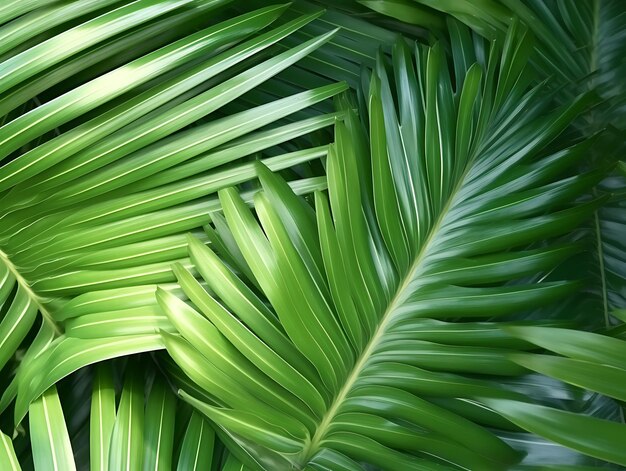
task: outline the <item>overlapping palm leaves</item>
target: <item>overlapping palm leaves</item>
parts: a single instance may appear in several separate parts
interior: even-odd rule
[[[475,2],[435,2],[428,0],[397,0],[382,2],[364,0],[358,2],[385,15],[428,28],[434,28],[430,16],[443,13],[455,17],[483,36],[490,38],[501,36],[515,18],[527,24],[536,37],[533,63],[538,77],[549,77],[549,82],[556,90],[558,99],[565,103],[583,90],[592,90],[602,98],[599,105],[582,114],[576,122],[577,131],[586,137],[604,128],[616,136],[609,144],[592,148],[583,167],[590,165],[596,166],[616,158],[623,159],[625,122],[626,90],[623,80],[614,80],[625,73],[624,49],[626,25],[626,4],[618,0],[601,0],[590,2],[571,0],[544,1],[526,0]],[[592,265],[584,265],[595,281],[585,289],[595,295],[597,302],[591,304],[581,299],[585,321],[596,328],[603,327],[613,334],[623,332],[623,316],[619,315],[626,304],[624,289],[626,277],[626,261],[623,241],[626,229],[623,213],[626,185],[623,175],[614,171],[592,193],[611,195],[609,201],[595,213],[590,225],[591,252],[594,256]],[[603,338],[590,336],[588,341],[602,344]],[[619,366],[624,369],[626,365],[623,360]],[[602,368],[604,363],[598,362],[597,367]]]
[[[388,57],[391,32],[333,11],[324,16],[305,2],[250,11],[253,2],[224,11],[222,0],[84,0],[67,2],[19,0],[0,5],[1,151],[0,184],[0,343],[6,382],[0,405],[5,412],[0,461],[6,469],[292,469],[534,469],[536,447],[549,445],[555,469],[593,461],[554,445],[559,443],[605,462],[623,463],[623,424],[587,417],[587,408],[611,409],[593,415],[615,418],[616,404],[602,395],[583,406],[569,404],[593,396],[532,371],[623,401],[623,348],[619,340],[568,330],[544,310],[545,322],[514,321],[516,312],[549,307],[582,287],[554,270],[586,247],[573,231],[605,201],[590,189],[605,176],[602,159],[576,166],[606,147],[585,138],[601,127],[594,118],[623,118],[612,74],[617,40],[608,33],[592,48],[561,55],[543,47],[540,33],[536,47],[583,87],[539,87],[526,63],[549,76],[535,55],[529,59],[530,35],[514,19],[528,22],[520,6],[495,30],[491,46],[457,23],[431,13],[419,18],[443,40],[430,48],[399,39]],[[600,219],[607,270],[605,298],[618,308],[623,284],[619,180]],[[540,18],[565,12],[566,28],[587,24],[573,21],[577,3],[563,2]],[[337,79],[358,90],[358,102],[342,96],[334,112],[323,102],[346,88]],[[300,137],[335,123],[335,142]],[[305,164],[321,157],[326,165],[328,181]],[[607,1],[594,15],[615,26],[623,16],[606,14]],[[9,434],[28,413],[29,436]],[[264,189],[258,194],[253,184],[225,190],[259,175]],[[103,363],[94,370],[83,366],[129,354],[139,358]],[[576,94],[595,88],[606,101],[598,107],[592,97]],[[586,46],[596,35],[587,27],[577,41]],[[263,152],[263,164],[234,161]],[[604,65],[587,81],[594,57]],[[624,339],[621,326],[606,332]],[[384,50],[375,62],[372,52],[381,44]],[[538,347],[563,356],[539,354]],[[361,65],[373,68],[359,77]]]
[[[476,2],[437,1],[429,0],[405,0],[379,1],[359,0],[360,4],[401,21],[415,24],[439,32],[443,30],[447,15],[455,18],[489,40],[504,36],[512,22],[521,21],[529,27],[536,40],[534,47],[537,53],[531,59],[538,76],[551,78],[552,86],[572,85],[574,89],[560,89],[561,93],[593,89],[607,100],[607,105],[599,112],[592,113],[588,117],[597,120],[592,126],[599,127],[609,122],[622,130],[624,126],[623,110],[625,89],[623,83],[612,79],[617,75],[623,74],[625,65],[622,50],[626,20],[626,8],[620,0],[601,0],[590,2],[581,2],[574,0],[543,1],[539,0],[491,0]]]
[[[265,162],[276,170],[302,164],[327,154],[325,145],[280,152],[281,143],[332,125],[337,113],[287,120],[282,119],[346,89],[341,82],[287,96],[241,111],[230,111],[228,105],[331,39],[333,32],[310,39],[267,58],[262,52],[320,15],[319,11],[293,18],[263,31],[285,11],[285,5],[270,6],[211,25],[206,14],[227,2],[217,1],[140,0],[132,3],[101,1],[45,4],[16,2],[3,6],[1,22],[7,22],[0,31],[14,42],[2,51],[2,109],[0,187],[1,207],[0,262],[2,317],[0,324],[0,361],[8,379],[12,369],[18,366],[16,376],[5,384],[0,406],[5,411],[16,396],[15,421],[18,425],[30,409],[31,433],[45,433],[44,424],[53,419],[58,441],[33,435],[35,467],[42,469],[54,462],[55,469],[66,469],[53,450],[67,451],[64,426],[53,384],[81,367],[108,358],[162,348],[156,329],[172,328],[156,305],[154,284],[175,281],[169,265],[174,261],[186,262],[185,233],[209,222],[207,211],[219,205],[210,195],[218,189],[249,180],[256,175],[252,163],[226,164],[271,147],[278,149]],[[296,192],[325,187],[322,178],[294,179]],[[89,73],[98,59],[102,68],[92,80]],[[78,85],[66,91],[64,80],[79,80]],[[60,33],[53,30],[58,23],[66,27]],[[129,45],[139,43],[138,49],[129,51]],[[85,73],[82,84],[76,73]],[[28,335],[28,345],[19,347]],[[38,312],[44,320],[38,326]]]
[[[537,79],[549,78],[548,83],[555,89],[557,98],[566,104],[584,90],[592,90],[602,98],[600,103],[580,116],[576,124],[577,130],[587,137],[604,128],[616,134],[616,139],[608,146],[620,148],[621,152],[610,152],[603,146],[590,152],[586,160],[596,165],[622,156],[624,149],[623,133],[626,129],[626,87],[623,81],[614,78],[626,74],[623,47],[626,40],[626,4],[619,0],[601,0],[593,1],[559,0],[555,1],[529,0],[465,2],[420,0],[397,0],[380,2],[363,0],[358,2],[385,15],[428,28],[433,28],[431,16],[444,13],[459,20],[486,38],[492,39],[504,35],[513,20],[524,22],[534,34],[535,42],[532,60]],[[612,310],[624,307],[624,297],[619,290],[626,276],[623,250],[613,250],[623,236],[615,233],[615,215],[624,199],[625,182],[614,176],[599,187],[598,192],[621,193],[594,217],[592,228],[597,263],[590,269],[597,280],[596,293],[599,299],[599,310],[607,326]],[[610,281],[616,277],[620,280],[617,286]]]
[[[498,319],[518,311],[551,302],[577,289],[576,282],[526,279],[527,274],[547,273],[578,249],[558,238],[588,218],[601,202],[594,200],[574,202],[602,177],[601,171],[575,175],[570,166],[583,156],[590,143],[584,141],[567,148],[546,148],[588,104],[584,95],[566,109],[549,110],[539,87],[527,89],[524,33],[512,28],[504,44],[485,50],[466,34],[451,38],[456,56],[454,77],[449,71],[440,46],[415,48],[415,60],[402,40],[393,50],[393,75],[381,55],[369,82],[367,119],[358,120],[349,103],[340,103],[347,116],[335,125],[335,139],[328,156],[328,197],[317,191],[314,212],[308,202],[295,196],[281,179],[259,165],[263,191],[255,195],[256,218],[234,190],[220,190],[220,198],[235,250],[225,248],[224,261],[198,240],[190,239],[190,256],[209,289],[205,289],[182,265],[175,269],[179,283],[195,307],[160,289],[158,300],[181,335],[163,334],[168,353],[212,401],[202,401],[183,391],[180,395],[210,418],[243,449],[252,463],[267,469],[360,469],[363,462],[385,469],[505,469],[522,459],[514,450],[480,424],[489,424],[489,412],[480,413],[481,403],[523,427],[591,455],[624,464],[626,460],[618,445],[626,427],[527,403],[527,398],[493,381],[489,376],[514,376],[523,372],[511,352],[531,348],[513,339],[517,331]],[[449,410],[429,400],[430,396],[466,399],[470,411]],[[578,444],[572,437],[593,425],[598,434]],[[555,420],[567,425],[562,433]]]
[[[455,17],[485,37],[493,38],[503,34],[514,17],[520,19],[530,27],[537,38],[534,63],[538,76],[550,77],[549,82],[558,89],[558,98],[565,102],[582,90],[592,90],[602,97],[601,104],[582,114],[577,123],[578,131],[587,136],[605,127],[617,137],[608,145],[592,149],[586,160],[596,166],[617,157],[623,159],[624,144],[626,92],[624,81],[613,79],[626,73],[623,48],[626,28],[626,4],[618,0],[600,0],[591,2],[562,0],[548,2],[531,0],[499,1],[480,2],[468,8],[469,4],[460,2],[432,2],[428,0],[396,0],[392,2],[360,2],[384,14],[427,27],[431,24],[424,22],[423,12],[433,13],[437,10]],[[590,225],[594,263],[588,268],[596,282],[588,290],[596,295],[598,300],[596,305],[585,303],[586,319],[593,326],[596,313],[601,313],[604,328],[620,333],[624,324],[616,328],[609,327],[624,321],[617,314],[625,307],[624,282],[626,278],[626,263],[623,240],[626,229],[623,216],[626,182],[620,172],[615,172],[594,189],[594,194],[611,194],[610,200],[596,212]]]

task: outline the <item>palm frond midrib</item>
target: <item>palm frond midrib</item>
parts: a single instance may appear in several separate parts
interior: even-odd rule
[[[57,334],[61,334],[61,329],[55,322],[51,313],[42,301],[41,297],[32,289],[31,285],[11,260],[7,254],[0,248],[0,263],[4,264],[8,270],[8,273],[14,277],[19,289],[23,290],[31,302],[36,305],[45,322],[49,324]]]
[[[308,446],[303,452],[303,462],[307,462],[315,453],[317,447],[322,440],[342,404],[358,380],[360,373],[367,364],[386,332],[388,325],[393,322],[394,313],[397,308],[401,307],[407,296],[406,292],[415,276],[419,271],[423,261],[427,256],[431,245],[439,233],[447,215],[454,204],[455,197],[461,188],[473,161],[470,159],[455,188],[449,196],[438,217],[431,228],[426,239],[416,254],[409,268],[399,281],[398,286],[393,296],[389,301],[382,315],[378,326],[360,355],[342,387],[335,397],[326,414],[322,419]]]

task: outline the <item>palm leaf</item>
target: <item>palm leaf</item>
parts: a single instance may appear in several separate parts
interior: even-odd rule
[[[209,423],[199,414],[185,409],[187,405],[180,403],[160,374],[156,371],[145,356],[141,371],[136,369],[137,362],[104,363],[97,366],[92,388],[74,383],[62,384],[57,395],[54,387],[31,404],[30,423],[36,469],[54,469],[55,463],[58,469],[80,469],[84,466],[99,470],[119,469],[184,470],[223,468],[222,462],[235,467],[239,462],[216,443],[215,434]],[[82,445],[75,430],[91,426],[91,459],[82,462],[78,450]],[[6,437],[2,462],[9,469],[20,469],[10,438]],[[118,371],[123,371],[125,377],[121,390],[116,388],[112,365]],[[88,405],[87,398],[90,394],[93,399],[89,413],[84,416],[74,408]],[[181,443],[176,444],[174,439],[178,435]],[[89,379],[90,374],[76,375]],[[77,404],[67,402],[72,399],[76,400]],[[18,462],[25,463],[22,455]],[[63,414],[67,419],[64,423]]]
[[[622,175],[612,175],[603,182],[602,190],[612,195],[610,200],[601,208],[596,213],[594,220],[595,249],[596,256],[599,266],[595,273],[597,279],[598,293],[602,300],[606,328],[612,324],[610,316],[618,309],[623,309],[626,305],[626,261],[623,248],[623,235],[626,230],[626,218],[623,213],[626,205],[626,182]]]
[[[18,18],[0,26],[0,33],[13,41],[2,57],[0,151],[0,221],[0,366],[17,373],[0,399],[0,409],[5,410],[16,397],[15,420],[17,425],[27,413],[30,403],[62,378],[87,365],[107,359],[163,348],[155,329],[173,330],[166,317],[155,308],[154,284],[176,281],[169,266],[176,260],[188,264],[184,234],[209,222],[206,210],[219,204],[212,194],[225,187],[242,183],[257,176],[253,164],[234,162],[252,155],[267,157],[264,161],[277,172],[327,155],[327,145],[310,145],[291,152],[284,142],[331,125],[341,114],[309,112],[288,122],[283,119],[343,91],[345,84],[330,84],[263,102],[232,113],[231,104],[328,41],[334,32],[311,38],[268,58],[263,53],[319,16],[319,11],[298,15],[266,30],[285,10],[285,5],[268,6],[210,25],[205,14],[226,2],[218,0],[140,0],[115,9],[116,2],[97,0],[59,4],[2,7],[4,21]],[[326,187],[322,178],[302,179],[297,174],[291,183],[299,193]],[[19,362],[13,359],[30,332],[40,330]],[[93,56],[101,59],[99,74],[92,75]],[[13,35],[28,23],[31,32]],[[128,49],[141,39],[139,53]],[[45,322],[38,328],[38,311]],[[168,457],[151,457],[160,461],[168,462]],[[64,81],[76,83],[67,90]],[[250,200],[254,191],[243,194]]]
[[[623,110],[626,89],[613,80],[614,74],[623,71],[624,65],[622,61],[626,12],[623,2],[616,0],[600,0],[593,2],[581,2],[574,0],[564,0],[545,2],[538,0],[517,0],[511,1],[497,0],[481,1],[475,5],[462,2],[422,0],[405,0],[390,2],[363,1],[358,2],[385,15],[389,15],[402,21],[416,24],[432,30],[432,18],[437,16],[437,12],[452,16],[489,40],[504,36],[511,23],[519,19],[526,24],[536,39],[535,52],[532,58],[539,76],[553,76],[552,84],[566,83],[574,85],[576,89],[594,89],[609,102],[603,113],[592,113],[588,115],[591,127],[597,129],[604,123],[611,123],[619,129],[624,129]]]
[[[110,445],[108,461],[108,469],[123,470],[141,469],[143,465],[143,448],[141,444],[144,442],[144,404],[143,383],[138,371],[131,367],[127,369],[125,380],[110,441]]]
[[[607,124],[623,129],[623,91],[613,77],[619,71],[622,6],[613,0],[584,5],[576,2],[484,1],[475,10],[454,2],[335,2],[324,16],[315,5],[300,0],[293,6],[223,0],[8,0],[0,6],[0,364],[4,376],[0,407],[5,433],[0,453],[1,469],[274,469],[539,469],[589,469],[574,465],[624,463],[620,404],[580,387],[622,399],[621,325],[624,277],[620,211],[624,183],[616,177],[589,191],[604,175],[604,163],[623,145],[617,133],[586,139]],[[568,281],[584,247],[580,224],[589,221],[595,235],[599,280],[590,290],[603,300],[606,326],[598,335],[572,331],[574,316],[588,305],[577,305],[581,283]],[[397,32],[424,39],[434,32],[440,43],[427,47],[397,38]],[[435,10],[449,12],[495,44],[486,42]],[[345,81],[358,93],[336,101],[336,112],[327,99],[346,89]],[[605,101],[591,108],[589,98],[578,93],[593,90]],[[122,357],[141,353],[141,370]],[[335,123],[335,145],[324,129]],[[170,391],[170,384],[182,389],[179,402]]]
[[[102,471],[108,469],[108,461],[111,437],[114,426],[116,410],[115,392],[112,375],[111,376],[110,365],[103,363],[97,367],[92,390],[90,418],[90,470],[95,471],[99,470]]]
[[[4,434],[0,434],[0,439],[2,442],[2,446],[0,449],[0,462],[3,468],[12,471],[21,471],[21,467],[19,463],[14,449],[13,444],[10,438]]]
[[[181,335],[161,334],[166,348],[178,365],[210,401],[182,392],[182,397],[212,420],[232,441],[231,450],[242,450],[249,456],[245,463],[256,468],[357,470],[365,462],[383,469],[502,469],[519,461],[520,455],[480,424],[488,424],[491,412],[469,414],[435,404],[430,397],[466,398],[481,408],[498,400],[520,402],[525,398],[511,389],[493,386],[483,375],[517,376],[524,373],[506,354],[528,347],[499,339],[501,319],[514,312],[552,302],[576,289],[576,283],[523,277],[552,270],[572,253],[572,247],[559,245],[558,238],[590,217],[599,201],[570,204],[603,177],[600,172],[572,176],[567,169],[589,144],[584,142],[568,148],[546,148],[589,103],[584,96],[567,109],[549,110],[539,88],[527,88],[525,29],[514,26],[502,46],[483,51],[481,43],[461,42],[452,47],[467,59],[452,78],[440,47],[415,46],[415,62],[402,41],[394,48],[392,77],[382,55],[371,75],[366,122],[360,122],[345,99],[337,101],[347,117],[335,125],[335,139],[328,156],[328,197],[317,191],[314,210],[278,177],[259,164],[262,191],[255,195],[256,219],[234,189],[219,191],[226,222],[247,267],[228,266],[199,240],[190,239],[190,257],[206,286],[206,290],[183,265],[175,269],[179,283],[193,307],[163,289],[157,292],[159,303]],[[591,440],[581,450],[614,462],[622,458]],[[456,344],[447,338],[453,330],[477,332],[475,336],[458,335]],[[606,424],[607,433],[616,440],[620,425]],[[484,69],[473,61],[480,57],[490,57]],[[553,439],[545,427],[527,427]],[[246,273],[252,274],[256,283],[244,284]],[[211,341],[197,333],[211,332]],[[230,251],[228,258],[243,263]],[[509,417],[500,407],[493,410]]]
[[[619,157],[624,145],[623,132],[625,128],[626,90],[622,83],[616,83],[614,77],[626,73],[623,57],[625,53],[626,5],[621,0],[599,0],[592,2],[564,0],[546,2],[541,0],[485,1],[475,5],[464,2],[437,2],[429,0],[405,0],[398,2],[359,2],[383,14],[426,27],[431,27],[428,17],[438,11],[461,21],[486,38],[493,39],[504,35],[511,22],[517,19],[527,24],[535,38],[533,61],[537,77],[550,77],[548,83],[557,88],[557,94],[563,102],[568,102],[579,92],[591,89],[602,98],[602,103],[580,116],[576,126],[586,137],[606,127],[615,129],[615,139],[607,144],[592,148],[587,161],[596,167]],[[621,197],[596,213],[590,228],[591,249],[594,256],[589,269],[597,280],[597,284],[591,290],[600,302],[593,310],[600,312],[606,328],[612,323],[610,316],[612,310],[622,308],[624,304],[623,290],[626,285],[622,252],[616,233],[622,226],[619,215]],[[595,193],[623,191],[624,183],[613,177],[604,182]],[[449,30],[455,30],[454,22],[449,22]]]
[[[215,434],[213,430],[204,418],[199,414],[194,412],[192,415],[185,432],[180,452],[180,457],[177,467],[177,471],[195,471],[204,469],[208,469],[213,461],[213,451],[215,438]]]
[[[59,398],[54,385],[30,406],[29,413],[31,440],[33,444],[33,457],[36,470],[50,469],[55,471],[76,469],[69,437]]]
[[[563,329],[543,327],[539,329],[527,326],[528,327],[511,327],[507,330],[517,337],[533,343],[538,346],[569,358],[543,355],[517,355],[513,357],[514,361],[532,370],[555,377],[567,382],[623,400],[624,395],[621,385],[626,378],[626,363],[623,358],[626,353],[626,342],[600,334]],[[559,341],[555,342],[556,337]]]

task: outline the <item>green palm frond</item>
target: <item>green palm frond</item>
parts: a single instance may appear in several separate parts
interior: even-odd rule
[[[76,470],[70,441],[60,401],[54,385],[29,406],[29,415],[31,438],[32,442],[39,445],[32,449],[35,468],[42,469],[52,464],[52,470]]]
[[[526,67],[529,49],[525,29],[515,24],[503,44],[486,50],[466,34],[453,37],[456,69],[451,74],[441,46],[416,46],[414,58],[404,42],[398,42],[393,51],[392,72],[381,54],[369,81],[367,108],[360,121],[347,100],[337,100],[346,117],[335,125],[335,139],[328,156],[328,194],[315,192],[315,211],[280,178],[258,164],[263,191],[255,195],[256,218],[234,189],[219,191],[228,231],[215,215],[215,229],[223,235],[220,257],[200,240],[190,238],[190,257],[206,289],[184,265],[175,266],[178,282],[193,306],[166,290],[158,289],[158,302],[180,335],[161,332],[167,352],[194,384],[194,394],[179,393],[220,428],[254,468],[356,470],[365,462],[383,469],[504,469],[520,461],[522,456],[484,425],[510,431],[512,423],[595,457],[624,464],[626,459],[619,445],[624,425],[580,416],[573,419],[572,431],[591,424],[599,431],[596,438],[572,440],[547,419],[552,414],[569,422],[569,413],[527,402],[530,398],[492,380],[525,374],[512,353],[532,348],[502,327],[520,324],[506,320],[513,313],[554,302],[578,289],[576,281],[544,281],[545,275],[579,249],[560,238],[589,218],[601,201],[580,199],[604,176],[600,170],[576,175],[572,168],[593,142],[589,140],[564,148],[555,140],[590,103],[584,95],[567,108],[553,109],[539,87],[530,88]],[[434,398],[462,398],[466,410],[439,405]],[[545,411],[546,420],[534,420],[538,410]],[[199,388],[204,399],[193,397]]]
[[[263,470],[394,471],[401,469],[514,471],[616,469],[626,466],[623,384],[626,380],[624,165],[623,161],[626,95],[623,82],[626,9],[621,0],[388,0],[296,0],[290,5],[270,5],[260,0],[3,0],[0,7],[0,470]]]
[[[619,0],[578,1],[574,0],[483,0],[476,2],[436,1],[430,0],[395,0],[391,2],[381,2],[362,0],[359,3],[404,22],[414,23],[433,30],[429,17],[439,12],[455,18],[490,40],[503,37],[513,21],[521,21],[526,24],[536,39],[535,52],[532,59],[539,75],[551,76],[553,84],[574,84],[575,90],[593,89],[609,102],[602,112],[592,113],[587,117],[595,122],[587,125],[597,128],[609,123],[623,130],[626,124],[623,120],[626,90],[622,84],[613,77],[624,73],[623,48],[626,20],[626,6]]]
[[[0,34],[12,39],[0,53],[0,108],[4,117],[0,131],[0,363],[9,378],[15,369],[16,375],[3,391],[0,407],[4,412],[16,397],[15,424],[21,421],[35,399],[48,390],[53,400],[55,383],[79,368],[109,358],[163,348],[157,329],[172,330],[154,299],[155,284],[175,282],[170,266],[175,260],[189,266],[184,235],[211,221],[206,211],[219,206],[216,190],[243,183],[257,176],[252,162],[236,162],[249,156],[268,157],[261,160],[276,171],[304,165],[327,154],[326,141],[290,150],[284,143],[331,125],[342,113],[310,113],[291,120],[285,119],[346,89],[345,83],[329,84],[232,112],[230,104],[281,72],[329,40],[333,32],[311,38],[268,57],[264,52],[321,15],[318,11],[275,23],[287,6],[275,4],[212,24],[210,12],[227,2],[210,0],[139,0],[122,6],[119,2],[96,0],[46,3],[10,2],[1,9],[2,21],[15,20],[0,26]],[[290,183],[297,192],[309,192],[326,187],[322,177],[303,178],[294,173]],[[89,75],[98,59],[98,75]],[[242,195],[251,202],[254,189]],[[128,48],[139,41],[138,53]]]
[[[624,148],[623,132],[626,128],[626,89],[623,82],[614,78],[626,74],[625,50],[626,4],[619,0],[578,1],[574,0],[494,0],[475,2],[416,0],[395,0],[391,2],[360,1],[363,5],[403,22],[407,22],[433,29],[424,13],[454,17],[488,39],[500,38],[505,34],[512,21],[522,21],[532,31],[535,41],[531,62],[534,66],[537,79],[546,78],[561,102],[568,103],[578,94],[587,90],[597,93],[601,100],[599,104],[580,115],[576,123],[577,130],[587,137],[607,127],[616,135],[609,144],[592,147],[586,160],[595,167],[622,157]],[[591,252],[595,255],[587,269],[597,280],[596,286],[588,290],[597,296],[595,306],[590,307],[590,318],[601,319],[606,327],[612,323],[611,310],[624,308],[623,292],[624,287],[623,246],[617,240],[624,237],[614,214],[619,211],[619,204],[597,211],[590,227]],[[595,194],[623,191],[623,182],[616,187],[615,177],[611,177],[595,190]],[[455,30],[454,22],[448,22],[449,30]]]
[[[2,442],[2,447],[0,447],[0,461],[8,470],[12,471],[16,471],[21,470],[17,456],[16,456],[13,444],[8,436],[1,432],[0,439]]]
[[[216,466],[220,469],[241,469],[241,463],[221,446],[211,425],[205,418],[177,399],[174,393],[161,375],[150,367],[131,361],[125,366],[117,363],[116,370],[123,370],[122,383],[118,389],[113,369],[107,363],[98,365],[94,374],[81,375],[87,379],[86,387],[71,392],[75,399],[80,399],[80,407],[87,407],[88,415],[68,407],[65,386],[58,390],[53,386],[30,406],[29,423],[35,469],[71,469],[177,469],[182,471],[211,469]],[[88,440],[88,455],[81,459],[76,453],[82,446],[80,434],[71,429],[90,429]],[[16,464],[15,469],[21,469],[18,464],[28,462],[13,452],[11,441],[7,438],[4,451],[13,453],[12,458]],[[91,394],[91,406],[84,398]],[[78,412],[78,417],[69,418],[72,412]]]

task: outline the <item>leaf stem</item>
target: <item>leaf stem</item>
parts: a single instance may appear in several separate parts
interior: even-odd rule
[[[302,453],[302,459],[304,463],[308,462],[314,454],[325,436],[332,421],[335,417],[344,401],[357,381],[359,376],[377,347],[393,317],[393,313],[406,299],[406,291],[412,282],[423,260],[427,254],[429,246],[437,234],[454,200],[454,196],[461,187],[470,166],[468,166],[448,200],[430,231],[429,235],[422,246],[419,253],[404,277],[401,283],[387,307],[376,330],[360,356],[342,388],[322,419],[314,435]]]
[[[51,313],[43,303],[41,297],[34,292],[26,279],[24,278],[5,252],[0,249],[0,262],[5,264],[10,272],[14,277],[19,285],[29,297],[36,306],[42,315],[44,322],[48,323],[53,329],[56,335],[60,335],[63,333],[59,326],[55,322]]]
[[[605,327],[609,328],[609,320],[608,297],[607,286],[605,272],[604,256],[602,244],[602,237],[598,212],[597,209],[594,213],[594,220],[596,240],[597,252],[601,282],[601,290]]]

